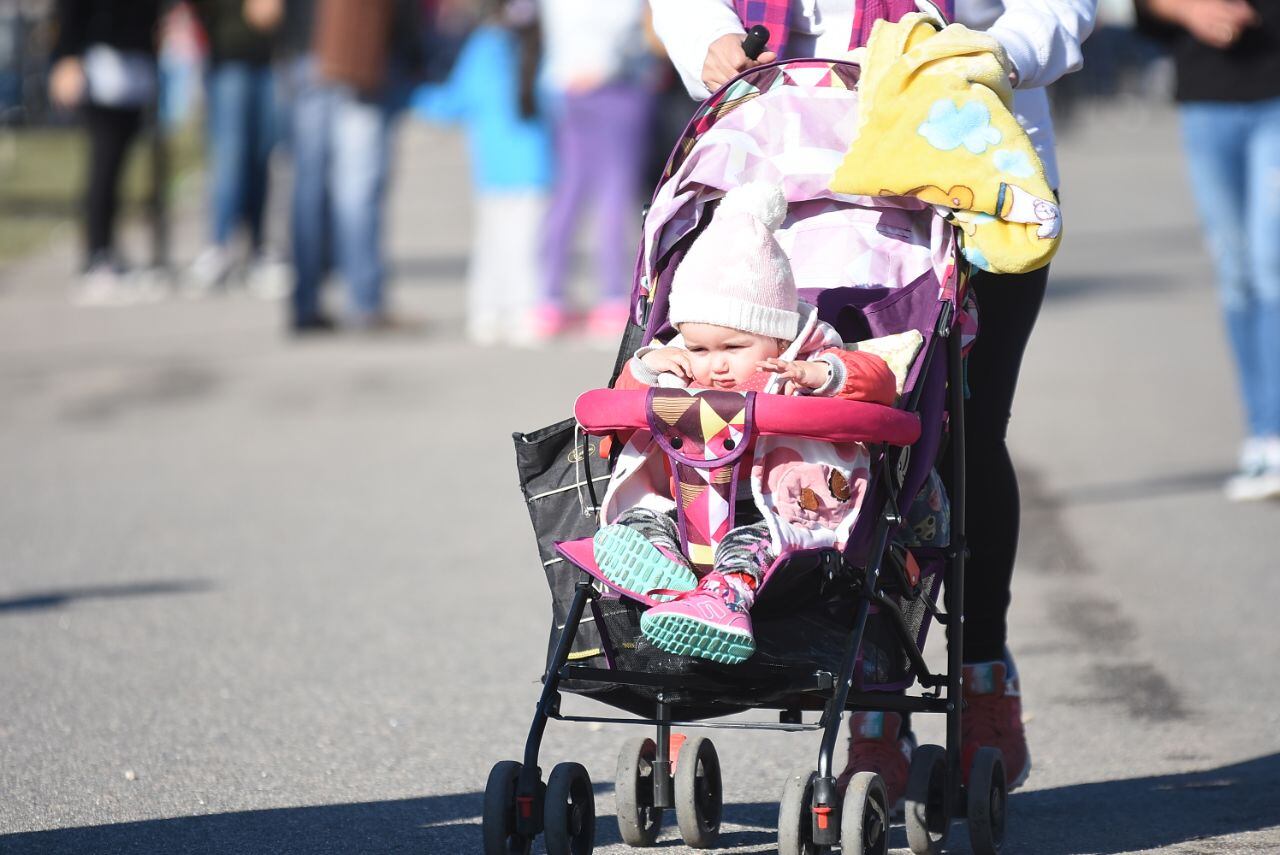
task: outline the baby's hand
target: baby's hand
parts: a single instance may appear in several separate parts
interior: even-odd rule
[[[691,365],[688,352],[679,347],[665,347],[650,351],[641,357],[643,364],[656,373],[670,373],[686,381],[691,381],[693,376]]]
[[[830,377],[831,366],[825,362],[803,361],[790,361],[777,358],[769,358],[757,363],[757,371],[776,373],[786,381],[783,388],[783,394],[791,395],[799,388],[812,390],[819,388],[827,382]]]

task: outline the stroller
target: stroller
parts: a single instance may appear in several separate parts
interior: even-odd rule
[[[592,784],[583,765],[560,762],[544,782],[537,758],[547,721],[647,724],[655,736],[630,739],[619,750],[616,784],[617,820],[622,839],[631,846],[652,846],[670,809],[687,846],[710,849],[717,841],[722,813],[721,768],[710,738],[673,736],[672,727],[724,727],[823,732],[817,759],[781,785],[778,833],[781,854],[887,852],[891,806],[879,775],[860,771],[840,796],[833,761],[845,711],[876,710],[946,715],[946,746],[920,745],[911,759],[905,818],[908,842],[916,854],[939,851],[953,817],[967,817],[974,851],[998,853],[1003,842],[1007,786],[998,750],[979,749],[965,783],[961,770],[961,605],[964,585],[963,348],[969,342],[966,273],[953,228],[934,207],[916,198],[843,196],[826,187],[855,129],[859,67],[850,62],[806,59],[772,63],[744,72],[698,109],[673,153],[646,216],[628,325],[609,385],[638,345],[670,336],[666,302],[673,273],[729,188],[754,179],[783,185],[790,212],[776,236],[790,257],[800,296],[849,342],[916,329],[923,337],[896,407],[826,398],[801,398],[728,391],[596,389],[578,398],[574,418],[515,438],[521,481],[553,599],[553,620],[542,690],[522,760],[495,764],[486,784],[482,822],[485,853],[528,852],[538,833],[552,855],[593,851],[595,812]],[[679,479],[708,489],[735,483],[745,448],[752,438],[775,435],[864,444],[871,461],[861,509],[843,550],[819,548],[784,553],[765,576],[752,611],[758,650],[737,666],[672,655],[650,646],[639,632],[641,605],[601,583],[591,550],[599,506],[620,446],[616,434],[636,430],[653,432]],[[945,626],[947,643],[946,673],[932,673],[920,652],[932,621]],[[562,692],[588,696],[631,715],[606,717],[563,714]],[[681,501],[681,535],[686,545],[706,532],[709,502]],[[777,710],[778,720],[708,722],[746,710]],[[949,442],[953,464],[946,490],[934,466]],[[923,517],[916,496],[927,494],[936,505]]]

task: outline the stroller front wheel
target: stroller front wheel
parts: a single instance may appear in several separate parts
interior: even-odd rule
[[[854,775],[845,794],[841,814],[841,850],[844,855],[888,855],[889,811],[886,789],[882,778],[876,773],[863,771]]]
[[[620,835],[626,844],[633,847],[648,847],[655,843],[662,827],[663,809],[654,806],[654,771],[653,762],[656,756],[656,747],[652,738],[638,737],[624,743],[619,754],[615,788],[616,812]]]
[[[557,763],[547,781],[547,801],[543,809],[543,833],[548,855],[589,855],[595,847],[595,793],[591,788],[591,778],[581,763]]]
[[[713,847],[718,840],[722,810],[722,780],[718,755],[710,739],[703,737],[691,737],[680,747],[674,774],[674,793],[678,826],[685,845],[700,849]]]
[[[491,770],[485,789],[482,818],[482,832],[485,855],[510,855],[516,853],[527,855],[532,848],[532,837],[517,832],[517,809],[516,786],[523,765],[519,762],[507,760],[496,763]]]
[[[578,763],[566,762],[555,765],[548,779],[544,811],[544,841],[548,855],[590,855],[594,847],[595,818],[594,793],[587,770]]]
[[[941,851],[949,824],[946,809],[947,768],[945,749],[936,745],[920,745],[912,754],[905,799],[905,821],[908,844],[914,855],[932,855]]]
[[[971,845],[976,855],[998,855],[1002,850],[1004,841],[1007,799],[1007,789],[1002,756],[999,750],[991,747],[982,747],[975,753],[970,772],[967,793],[967,813]]]
[[[816,855],[821,849],[813,842],[812,817],[813,786],[816,774],[810,767],[790,776],[784,788],[779,810],[778,831],[778,855]]]

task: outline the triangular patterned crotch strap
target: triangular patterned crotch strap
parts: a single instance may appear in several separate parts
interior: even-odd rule
[[[647,397],[648,420],[650,431],[670,461],[678,495],[673,497],[677,503],[680,538],[684,551],[700,576],[713,569],[715,548],[733,526],[739,467],[754,433],[753,420],[754,392],[651,388]]]

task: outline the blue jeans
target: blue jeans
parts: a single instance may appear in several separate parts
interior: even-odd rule
[[[1242,103],[1192,102],[1181,105],[1182,127],[1192,186],[1217,275],[1220,299],[1237,367],[1250,435],[1257,436],[1280,435],[1280,99]]]
[[[263,218],[268,182],[268,166],[270,154],[276,140],[276,104],[273,75],[270,67],[241,62],[223,62],[212,67],[207,78],[208,108],[208,143],[211,167],[212,240],[216,245],[226,246],[240,222],[247,228],[253,249],[260,249],[263,241]]]
[[[373,319],[384,310],[384,264],[382,254],[382,211],[389,155],[390,111],[386,103],[361,99],[350,88],[318,80],[310,60],[300,60],[291,70],[293,102],[292,145],[295,174],[292,210],[292,252],[296,278],[293,296],[293,322],[303,324],[320,316],[320,289],[331,260],[346,282],[352,320]]]

